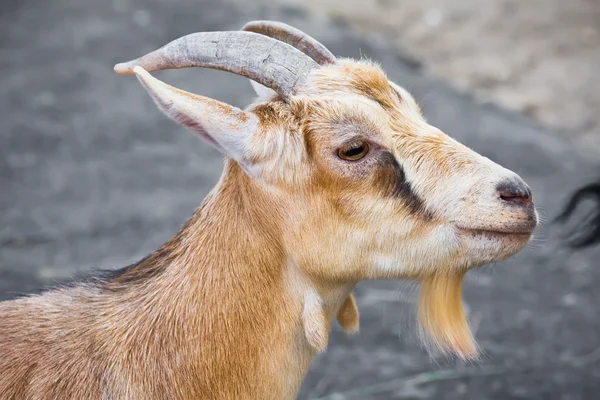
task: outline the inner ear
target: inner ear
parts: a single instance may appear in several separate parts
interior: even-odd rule
[[[133,70],[143,86],[153,98],[159,109],[172,119],[204,139],[223,153],[242,164],[247,164],[249,158],[247,154],[250,141],[258,128],[259,122],[255,114],[244,111],[216,100],[186,92],[171,86],[153,77],[141,67],[136,66]]]

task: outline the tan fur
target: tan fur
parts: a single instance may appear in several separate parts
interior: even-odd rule
[[[358,332],[359,328],[359,313],[354,296],[353,295],[349,295],[344,302],[338,312],[337,316],[337,320],[340,325],[346,333],[350,334]]]
[[[296,341],[294,326],[301,326],[300,316],[303,305],[298,299],[282,297],[282,279],[283,251],[275,223],[277,214],[263,215],[266,209],[273,211],[276,207],[256,208],[258,199],[264,205],[270,204],[253,187],[235,164],[229,163],[224,180],[177,236],[164,246],[172,248],[172,258],[159,275],[135,284],[109,282],[106,291],[86,287],[68,288],[38,296],[0,304],[0,392],[21,398],[101,398],[102,393],[112,393],[108,398],[152,399],[241,398],[291,398],[298,387],[289,384],[283,370],[298,370],[293,375],[302,376],[310,360],[293,358]],[[240,231],[241,235],[232,236],[224,232]],[[148,271],[131,271],[142,274]]]
[[[327,346],[329,330],[329,321],[328,321],[320,298],[316,294],[308,292],[304,300],[303,323],[306,338],[310,346],[317,352],[323,352]]]
[[[419,299],[418,319],[425,334],[432,340],[433,344],[445,354],[455,353],[463,359],[471,359],[477,355],[477,349],[466,321],[462,305],[461,291],[463,278],[466,271],[448,274],[440,273],[427,277],[422,281]]]
[[[389,81],[379,67],[367,61],[344,60],[313,71],[305,85],[286,101],[278,96],[264,98],[244,111],[169,87],[139,69],[136,74],[164,112],[230,155],[220,182],[178,234],[153,254],[117,276],[0,304],[0,392],[4,398],[51,399],[61,398],[110,399],[293,399],[314,353],[326,348],[330,324],[335,317],[348,333],[358,330],[358,311],[350,290],[362,279],[412,279],[421,281],[419,322],[437,347],[465,358],[475,357],[476,349],[461,306],[461,281],[468,268],[509,257],[525,245],[536,222],[535,211],[506,205],[499,199],[494,185],[516,175],[468,149],[427,123],[409,93]],[[337,157],[337,148],[352,140],[367,140],[371,151],[360,162],[346,162]],[[510,233],[491,235],[487,231]]]

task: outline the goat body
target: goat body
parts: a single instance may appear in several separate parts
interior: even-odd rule
[[[222,180],[180,232],[152,255],[106,279],[47,292],[41,295],[0,303],[0,392],[3,398],[64,399],[125,398],[223,398],[292,398],[310,362],[313,350],[306,340],[298,340],[304,335],[303,316],[304,300],[299,293],[285,288],[297,284],[286,280],[286,259],[274,216],[265,214],[270,200],[261,196],[238,166],[229,161]],[[329,325],[334,311],[342,304],[330,304],[318,310],[328,317],[322,323]]]
[[[422,281],[419,320],[439,349],[469,360],[478,353],[465,320],[460,299],[462,278],[469,268],[509,257],[525,245],[538,222],[529,187],[515,174],[476,153],[427,124],[409,93],[389,80],[378,66],[366,61],[338,60],[312,37],[284,24],[260,21],[248,24],[242,31],[190,34],[134,61],[114,66],[117,73],[134,73],[162,111],[228,156],[221,180],[179,232],[162,247],[138,263],[98,280],[55,289],[38,295],[0,303],[0,398],[14,399],[293,399],[316,351],[324,351],[334,316],[348,333],[358,330],[358,312],[351,290],[359,280],[390,278]],[[176,89],[152,77],[147,71],[196,66],[224,69],[256,80],[259,100],[245,110]]]

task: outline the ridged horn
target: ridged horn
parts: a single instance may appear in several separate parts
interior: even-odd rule
[[[284,23],[272,21],[257,20],[249,22],[241,29],[244,31],[255,32],[278,40],[288,44],[294,47],[310,57],[320,65],[335,64],[337,61],[336,57],[321,43],[309,35],[298,29]]]
[[[244,76],[274,90],[279,94],[287,98],[305,79],[311,70],[320,67],[315,61],[299,50],[288,44],[254,32],[235,31],[233,32],[206,32],[189,34],[173,41],[158,49],[137,59],[115,65],[114,70],[120,74],[132,74],[135,67],[139,66],[148,71],[194,67],[203,67],[227,71]]]

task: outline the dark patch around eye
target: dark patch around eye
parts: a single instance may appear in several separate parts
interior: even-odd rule
[[[412,213],[422,215],[427,219],[432,219],[433,217],[430,212],[426,209],[424,201],[413,191],[410,182],[406,181],[405,175],[404,171],[392,154],[388,152],[384,152],[380,157],[378,163],[380,167],[378,175],[378,186],[382,189],[385,196],[389,196],[401,198]]]

